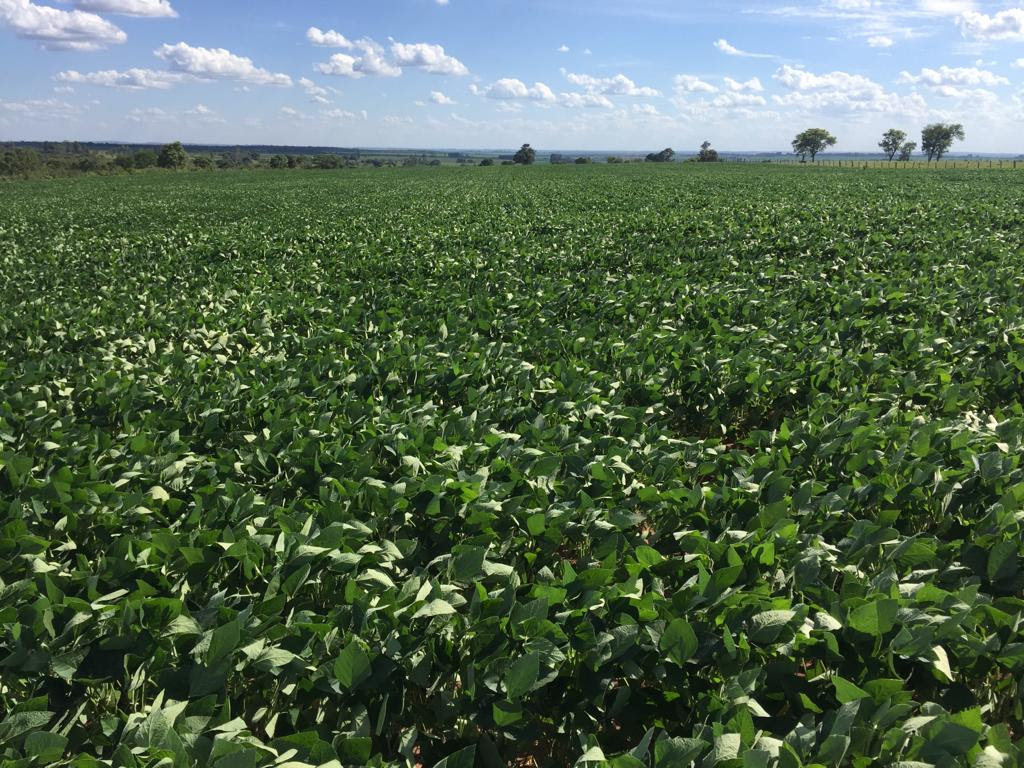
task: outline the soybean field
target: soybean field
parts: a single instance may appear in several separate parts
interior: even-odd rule
[[[1024,183],[1021,172],[675,165],[148,174],[0,184],[0,765],[16,767],[207,768],[597,766],[614,768],[1007,767],[1024,766]]]

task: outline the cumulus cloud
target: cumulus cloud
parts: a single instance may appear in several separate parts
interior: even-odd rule
[[[891,48],[895,43],[891,37],[884,35],[872,35],[867,40],[869,47],[876,48]]]
[[[396,42],[391,45],[391,52],[397,65],[403,67],[413,67],[432,74],[463,76],[470,74],[468,68],[460,61],[454,57],[447,54],[442,45],[424,43],[407,44]]]
[[[589,92],[582,93],[564,92],[558,96],[558,103],[567,108],[581,108],[614,109],[614,104],[606,96],[599,93]]]
[[[965,36],[984,41],[1024,41],[1024,8],[1011,8],[991,15],[971,10],[964,13],[960,16],[958,23],[962,32]]]
[[[901,72],[898,82],[905,84],[921,84],[932,87],[951,86],[988,86],[1009,85],[1008,79],[987,70],[974,67],[954,67],[942,66],[936,69],[930,68],[923,68],[917,76],[907,71]]]
[[[584,88],[587,92],[605,95],[614,95],[648,97],[660,96],[659,90],[649,87],[639,86],[623,74],[618,74],[612,77],[600,78],[582,74],[566,73],[566,79],[573,84]]]
[[[316,68],[321,74],[359,79],[366,76],[391,77],[399,77],[402,73],[401,68],[387,61],[381,54],[379,50],[370,48],[365,50],[361,56],[354,56],[347,54],[333,54],[328,61],[317,64]]]
[[[436,104],[441,105],[455,105],[457,102],[442,92],[438,91],[431,91],[431,101]]]
[[[106,13],[140,17],[159,18],[176,18],[178,14],[168,0],[72,0],[72,4],[80,10],[101,13]]]
[[[885,90],[881,85],[864,76],[838,71],[816,74],[799,67],[784,65],[773,76],[774,80],[789,90],[786,94],[773,96],[774,104],[810,111],[820,111],[825,110],[863,114],[889,112],[896,114],[919,114],[927,108],[921,95],[915,94],[905,97]]]
[[[755,58],[763,58],[768,59],[777,58],[777,56],[770,54],[758,53],[754,53],[742,50],[732,45],[726,39],[722,38],[714,41],[714,47],[719,51],[727,55],[740,57]]]
[[[38,41],[45,49],[56,50],[92,51],[125,42],[127,35],[114,24],[93,13],[76,9],[69,11],[35,4],[29,0],[0,0],[0,22],[9,27],[18,37]]]
[[[181,42],[174,45],[164,44],[153,53],[157,56],[167,62],[171,70],[205,79],[232,79],[262,85],[289,87],[293,84],[289,75],[271,72],[255,66],[251,59],[236,55],[223,48],[213,49],[194,46]]]
[[[112,70],[106,70],[84,73],[74,70],[60,72],[56,77],[61,82],[80,84],[84,84],[129,90],[158,89],[166,89],[186,78],[184,74],[141,68],[132,68],[124,71]]]
[[[336,47],[350,49],[354,47],[354,43],[349,40],[343,35],[334,30],[323,31],[314,26],[308,29],[306,35],[308,41],[314,45],[325,47]]]
[[[660,112],[654,105],[645,103],[643,104],[632,104],[632,113],[640,115],[654,117],[660,116]]]
[[[310,98],[311,101],[321,104],[329,104],[328,94],[328,90],[318,85],[313,81],[304,77],[299,79],[299,85]]]
[[[536,82],[531,86],[516,78],[504,78],[482,88],[475,85],[470,86],[471,93],[506,103],[532,101],[543,105],[557,104],[569,108],[584,108],[613,109],[614,105],[606,95],[595,91],[580,92],[564,92],[557,94],[548,86],[541,82]],[[504,111],[513,111],[512,110],[506,107]]]
[[[693,75],[676,75],[673,81],[676,94],[697,93],[714,93],[718,91],[717,87]]]
[[[514,78],[503,78],[488,86],[481,88],[474,85],[470,87],[474,94],[497,100],[531,100],[541,102],[555,102],[557,98],[551,88],[542,82],[535,82],[532,87],[528,86],[523,82]]]
[[[208,107],[202,104],[198,104],[193,108],[182,113],[192,122],[198,122],[208,124],[223,124],[227,122],[224,118],[220,117],[217,113]]]
[[[358,54],[334,54],[327,61],[316,65],[316,70],[324,74],[358,79],[366,76],[397,77],[401,75],[404,68],[416,69],[431,74],[462,76],[470,74],[468,68],[456,58],[446,53],[443,46],[426,43],[416,43],[410,44],[392,41],[389,51],[372,39],[364,38],[352,41],[333,30],[324,32],[312,26],[307,32],[307,39],[316,45],[358,50]]]
[[[738,93],[751,92],[763,92],[764,88],[759,78],[755,77],[745,82],[739,82],[730,77],[725,77],[723,81],[730,92]]]
[[[0,112],[5,112],[26,119],[52,120],[57,119],[71,119],[81,114],[83,108],[58,99],[40,99],[9,102],[0,100]]]

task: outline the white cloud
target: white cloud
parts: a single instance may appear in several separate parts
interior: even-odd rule
[[[315,44],[358,49],[361,55],[343,54],[333,54],[328,61],[316,65],[316,70],[324,74],[358,79],[365,76],[396,77],[401,75],[404,67],[416,69],[430,74],[464,76],[469,74],[469,70],[462,62],[446,53],[442,46],[426,43],[407,44],[393,41],[390,48],[391,59],[387,58],[387,51],[377,42],[366,37],[352,42],[333,30],[325,33],[314,27],[307,32],[307,38]]]
[[[760,80],[756,77],[744,82],[737,81],[730,77],[725,77],[723,80],[728,90],[735,93],[754,92],[763,92],[764,88]]]
[[[548,85],[537,81],[531,88],[523,82],[514,78],[503,78],[488,86],[481,88],[474,85],[470,86],[471,90],[474,94],[497,100],[530,100],[551,103],[558,99]]]
[[[963,67],[957,68],[942,66],[937,69],[923,68],[917,76],[905,71],[901,72],[898,82],[906,84],[921,84],[932,87],[951,86],[988,86],[1009,85],[1008,79],[987,70],[971,67]]]
[[[187,77],[183,74],[156,70],[139,68],[132,68],[124,71],[112,70],[106,70],[84,73],[74,70],[60,72],[55,78],[61,82],[92,85],[129,90],[158,89],[166,89],[177,83],[181,82]]]
[[[807,111],[825,111],[860,114],[870,113],[921,114],[928,108],[920,94],[905,96],[888,92],[879,84],[864,76],[838,71],[816,74],[800,68],[784,64],[773,76],[774,80],[792,92],[772,97],[775,105],[791,107]]]
[[[714,47],[721,52],[727,55],[733,56],[753,58],[764,58],[768,59],[777,58],[777,56],[771,54],[753,53],[742,50],[729,43],[725,38],[714,41]]]
[[[11,28],[18,37],[39,41],[43,47],[52,50],[67,50],[90,51],[102,49],[110,45],[124,43],[127,37],[123,30],[94,13],[78,10],[69,11],[35,4],[29,0],[0,0],[0,22]]]
[[[632,104],[632,112],[635,114],[655,117],[661,114],[653,104]]]
[[[291,78],[287,74],[274,73],[255,66],[251,59],[236,55],[225,49],[211,49],[193,46],[181,42],[174,45],[164,44],[154,52],[156,56],[166,61],[172,70],[206,79],[234,79],[261,85],[269,85],[289,87],[293,84]]]
[[[333,30],[323,31],[314,26],[308,29],[306,35],[308,41],[314,45],[325,47],[338,47],[348,49],[354,48],[354,44],[343,35]]]
[[[347,121],[354,120],[357,116],[361,116],[365,120],[368,114],[364,111],[358,115],[350,111],[341,109],[324,110],[321,115],[328,120],[339,121]]]
[[[328,94],[328,90],[318,85],[313,81],[304,77],[299,80],[300,86],[313,102],[321,104],[329,104]]]
[[[359,79],[365,76],[397,77],[402,74],[401,68],[385,60],[378,49],[368,47],[363,51],[363,55],[358,57],[346,54],[333,54],[328,61],[316,65],[317,71],[327,75],[348,77],[354,79]]]
[[[570,48],[566,44],[562,44],[557,50],[558,52],[563,53],[568,53],[570,52]]]
[[[876,48],[890,48],[896,43],[891,37],[884,35],[875,35],[868,38],[867,41],[869,47]]]
[[[588,92],[584,93],[572,93],[562,92],[558,98],[558,103],[567,108],[585,108],[608,109],[614,109],[614,104],[605,96],[599,93]]]
[[[728,92],[717,95],[710,102],[712,106],[721,109],[734,109],[738,107],[754,107],[765,106],[767,103],[766,99],[760,93],[745,91],[739,91],[731,90]]]
[[[1013,8],[1000,11],[991,16],[977,11],[967,11],[957,20],[962,32],[966,36],[985,41],[1000,41],[1005,40],[1024,41],[1024,8]]]
[[[455,105],[457,102],[442,92],[438,91],[431,91],[431,99],[435,104],[442,105]]]
[[[612,77],[598,78],[588,75],[566,73],[566,78],[570,83],[582,87],[591,93],[610,95],[653,97],[661,95],[655,88],[638,86],[629,78],[621,73]]]
[[[72,0],[73,5],[80,10],[101,13],[107,13],[141,17],[158,18],[177,18],[178,14],[171,5],[170,0]]]
[[[718,91],[717,87],[692,75],[675,75],[674,82],[675,90],[677,94],[692,93],[714,93]]]
[[[1014,67],[1024,69],[1024,58],[1018,58],[1013,64]]]
[[[28,100],[12,102],[5,102],[0,99],[0,111],[15,115],[21,118],[46,120],[69,119],[77,116],[82,112],[82,108],[64,101],[56,99],[44,99],[42,100]]]
[[[197,104],[195,107],[183,113],[192,122],[197,122],[209,124],[225,124],[227,121],[211,109],[202,104]]]
[[[174,119],[172,115],[161,108],[155,107],[151,107],[145,109],[137,108],[130,111],[126,116],[126,120],[135,123],[158,123],[169,122]]]
[[[407,44],[396,42],[391,45],[391,52],[397,64],[404,67],[413,67],[432,74],[464,76],[469,74],[469,70],[462,62],[446,53],[443,46],[425,43]]]

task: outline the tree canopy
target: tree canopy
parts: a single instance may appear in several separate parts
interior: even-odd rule
[[[157,163],[161,168],[174,169],[181,169],[186,167],[188,162],[188,155],[184,148],[179,141],[163,146],[158,157]]]
[[[536,156],[535,150],[528,144],[524,144],[518,152],[513,157],[513,163],[521,165],[531,165],[535,162]]]
[[[837,143],[837,139],[825,129],[819,128],[810,128],[798,134],[792,143],[793,152],[804,160],[809,154],[813,163],[818,154],[827,148],[833,146]]]
[[[961,124],[934,123],[925,127],[922,132],[921,150],[926,154],[928,161],[939,160],[949,151],[955,140],[965,140],[965,131]]]
[[[893,160],[903,147],[907,137],[906,132],[898,129],[889,129],[883,136],[881,141],[878,146],[883,150],[889,161]]]
[[[671,148],[666,148],[661,151],[656,153],[651,153],[646,156],[646,162],[652,162],[665,163],[672,162],[675,156],[675,151]]]
[[[704,141],[701,146],[698,156],[698,162],[719,162],[719,155],[717,151],[713,149],[709,141]]]

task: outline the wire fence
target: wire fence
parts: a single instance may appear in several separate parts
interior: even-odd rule
[[[878,168],[909,171],[933,169],[952,169],[975,170],[987,169],[1000,170],[1024,170],[1024,159],[981,159],[959,158],[928,162],[923,160],[899,161],[855,159],[835,159],[819,158],[813,163],[809,162],[803,163],[797,158],[779,157],[775,158],[727,158],[726,162],[736,162],[746,164],[800,165],[858,169]]]

